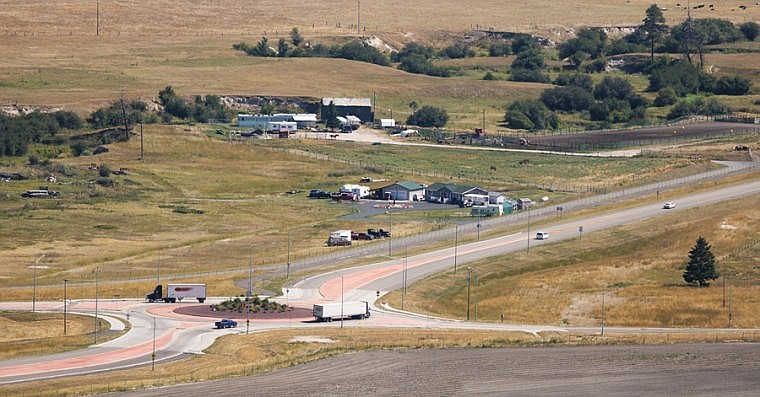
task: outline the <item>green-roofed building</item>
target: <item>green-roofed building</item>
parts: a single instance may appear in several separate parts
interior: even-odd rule
[[[402,182],[397,182],[391,185],[380,188],[380,196],[382,199],[398,201],[419,201],[423,200],[425,186],[413,181],[404,181]]]

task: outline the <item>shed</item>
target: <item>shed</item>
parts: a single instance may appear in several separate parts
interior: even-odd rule
[[[383,187],[379,189],[380,197],[387,200],[414,201],[423,200],[425,186],[413,181],[404,181],[402,182],[397,182],[388,186]]]
[[[292,117],[292,121],[296,122],[299,128],[311,128],[316,127],[317,123],[317,114],[294,114]]]
[[[489,192],[488,195],[488,202],[491,204],[501,204],[507,201],[508,197],[504,194],[499,192]]]
[[[396,124],[394,119],[390,118],[392,119],[380,119],[380,126],[382,129],[391,128],[395,128]]]

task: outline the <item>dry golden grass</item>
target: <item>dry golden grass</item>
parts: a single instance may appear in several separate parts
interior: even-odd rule
[[[7,359],[35,355],[44,355],[82,348],[92,344],[94,321],[92,317],[73,314],[67,315],[66,324],[66,333],[64,337],[63,320],[63,313],[0,312],[0,359]],[[104,333],[98,338],[101,342],[111,339],[119,334]],[[100,333],[108,330],[109,323],[103,320],[99,320]]]
[[[543,333],[535,336],[527,333],[470,330],[464,331],[426,329],[380,329],[352,327],[344,329],[282,330],[244,335],[232,335],[221,338],[202,355],[178,362],[157,365],[154,372],[149,367],[91,375],[12,385],[0,386],[0,395],[19,395],[32,388],[36,396],[80,395],[137,389],[231,377],[252,375],[355,351],[385,349],[534,346],[563,344],[582,345],[628,343],[694,343],[728,341],[747,341],[758,342],[760,334],[749,332],[716,332],[697,334],[661,333],[638,333],[600,336],[596,335],[565,333]],[[321,340],[312,343],[305,340]]]
[[[447,107],[454,128],[479,127],[484,109],[489,130],[498,130],[506,104],[521,96],[538,96],[544,85],[455,78],[445,79],[411,75],[394,69],[341,60],[251,58],[231,49],[232,44],[242,41],[254,43],[266,34],[272,44],[296,26],[307,40],[330,42],[341,36],[377,36],[399,48],[407,41],[421,41],[443,46],[466,31],[485,28],[541,34],[557,41],[580,26],[639,25],[650,2],[642,0],[616,0],[602,4],[576,1],[559,5],[547,0],[505,6],[489,0],[474,0],[465,6],[428,1],[408,3],[386,0],[362,5],[362,31],[357,35],[354,3],[348,0],[323,4],[308,1],[253,3],[235,0],[214,3],[134,1],[127,4],[100,2],[100,36],[95,36],[95,4],[74,1],[26,2],[1,0],[4,12],[0,19],[0,55],[4,61],[0,77],[0,104],[49,105],[86,113],[116,98],[122,90],[130,98],[152,98],[168,84],[184,95],[221,94],[311,96],[378,96],[377,117],[389,117],[391,108],[398,119],[405,119],[409,101]],[[726,18],[738,23],[759,16],[760,7],[750,7],[744,11],[729,11],[736,6],[726,4],[708,14],[700,9],[692,16]],[[671,5],[659,4],[670,9],[664,13],[671,23],[685,18],[685,12]],[[714,62],[720,71],[724,57],[730,65],[733,56],[722,55]],[[487,68],[495,60],[482,60]]]
[[[683,265],[698,236],[703,235],[711,243],[719,265],[718,270],[729,277],[729,289],[732,296],[733,328],[757,328],[760,324],[760,317],[754,311],[760,297],[757,293],[760,262],[760,246],[759,242],[760,210],[753,200],[740,200],[724,205],[705,207],[674,214],[668,217],[584,236],[582,240],[565,241],[534,249],[529,256],[525,252],[482,261],[473,266],[480,274],[478,321],[498,322],[503,313],[505,323],[537,323],[578,326],[596,326],[600,324],[602,287],[606,286],[606,324],[634,327],[693,327],[716,328],[727,327],[728,305],[724,300],[724,282],[722,278],[706,288],[687,287],[682,279]],[[410,286],[406,299],[407,304],[422,310],[462,319],[466,313],[466,271],[455,275],[449,272]],[[400,303],[400,294],[395,292],[385,298],[397,307]]]

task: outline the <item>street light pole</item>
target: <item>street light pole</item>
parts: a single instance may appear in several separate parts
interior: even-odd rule
[[[405,256],[403,265],[402,278],[402,291],[401,310],[403,311],[404,309],[405,297],[407,290],[406,291],[407,279],[407,273],[408,259],[407,248],[405,245]]]
[[[393,236],[392,229],[392,211],[388,210],[389,220],[389,244],[388,248],[389,252],[388,256],[391,257],[392,255],[392,240]]]
[[[457,258],[458,238],[458,225],[455,225],[455,238],[454,257],[454,274],[456,274],[457,270]]]
[[[286,279],[289,279],[290,270],[291,262],[290,258],[291,244],[291,230],[289,227],[288,231],[288,235],[287,256],[287,264],[286,275]]]
[[[246,334],[249,334],[250,324],[250,308],[252,293],[252,262],[253,248],[251,248],[249,259],[249,282],[247,294],[246,311]]]
[[[341,324],[340,328],[342,329],[344,324],[344,299],[343,295],[344,289],[344,276],[340,274],[341,282]]]
[[[530,212],[531,205],[528,205],[528,227],[527,225],[528,231],[527,249],[527,253],[530,253],[530,242],[531,238],[530,225],[530,221],[531,221],[530,217],[531,211]]]
[[[67,333],[67,285],[68,279],[64,279],[64,330],[64,335],[68,334]]]
[[[155,371],[156,348],[156,319],[154,315],[153,318],[153,334],[152,353],[152,357],[151,355],[152,361],[152,371]]]
[[[474,313],[474,321],[477,322],[478,308],[478,292],[479,278],[479,274],[476,270],[475,275],[475,292]]]
[[[467,271],[468,269],[467,279],[468,283],[467,296],[467,309],[466,320],[470,321],[470,298],[471,282],[471,278],[472,268],[468,266]]]
[[[98,297],[99,299],[98,293],[99,271],[99,266],[96,267],[96,272],[95,277],[96,275],[95,292],[95,313],[94,336],[94,344],[97,344],[98,324]]]
[[[41,259],[45,257],[45,254],[43,254],[36,260],[35,261],[33,267],[34,274],[33,279],[33,313],[36,312],[36,293],[37,277],[37,273],[38,263]]]

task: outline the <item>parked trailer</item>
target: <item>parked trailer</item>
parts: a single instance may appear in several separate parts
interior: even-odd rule
[[[351,230],[337,230],[339,231],[332,232],[328,238],[326,242],[328,246],[351,246],[352,242]]]
[[[169,303],[174,303],[177,301],[181,301],[185,298],[193,298],[198,300],[198,302],[203,303],[206,298],[206,284],[167,284],[166,295],[165,297],[163,293],[163,287],[159,284],[154,289],[153,293],[147,295],[146,298],[149,302],[162,301]]]
[[[338,302],[319,304],[313,304],[313,316],[320,322],[329,322],[334,320],[347,319],[364,319],[370,316],[368,301],[353,301],[351,302]]]

